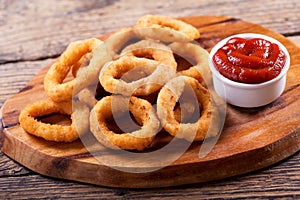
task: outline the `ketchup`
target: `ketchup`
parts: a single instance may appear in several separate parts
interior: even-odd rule
[[[238,37],[234,37],[229,40],[224,46],[217,50],[217,51],[213,56],[213,61],[217,70],[224,76],[229,79],[237,82],[255,84],[265,82],[274,78],[279,75],[284,65],[286,60],[286,56],[282,50],[280,49],[278,45],[267,40],[260,38],[255,38],[247,39]]]

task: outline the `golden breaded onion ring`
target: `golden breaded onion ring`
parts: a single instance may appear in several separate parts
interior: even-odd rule
[[[72,101],[58,103],[48,100],[41,100],[27,105],[21,112],[19,116],[19,121],[22,128],[27,132],[33,135],[44,138],[44,139],[49,141],[64,142],[71,142],[79,138],[78,131],[73,119],[75,115],[72,112]],[[62,114],[71,115],[71,119],[72,121],[71,125],[66,125],[50,124],[41,122],[35,118],[48,115],[58,113]],[[88,109],[81,109],[81,113],[80,117],[87,117]],[[82,122],[80,131],[83,132],[87,129],[87,123]]]
[[[97,46],[101,44],[102,41],[95,38],[85,40],[72,42],[62,54],[57,61],[53,64],[51,66],[44,78],[44,88],[47,94],[53,101],[58,102],[71,100],[76,79],[74,79],[68,82],[62,83],[68,74],[71,69],[72,65],[76,63],[86,54],[93,51]]]
[[[170,48],[167,46],[161,43],[150,40],[142,40],[140,41],[129,45],[123,49],[120,56],[124,56],[125,55],[152,59],[157,61],[160,63],[172,68],[174,70],[176,70],[177,64],[175,60],[172,52]]]
[[[157,104],[157,113],[160,120],[165,130],[173,136],[185,139],[189,141],[199,141],[205,138],[211,123],[212,119],[212,104],[209,91],[204,87],[195,79],[191,77],[183,76],[178,76],[167,83],[160,91],[158,95]],[[185,103],[178,100],[182,97],[186,89],[190,93],[185,93],[185,99],[189,101],[192,99],[196,99],[192,102],[196,109],[193,114],[197,118],[189,122],[184,122],[182,123],[176,120],[176,117],[174,111],[176,104],[181,104]]]
[[[92,53],[90,52],[81,57],[81,59],[79,61],[72,65],[72,73],[73,77],[76,77],[77,75],[77,73],[80,67],[85,66],[85,67],[88,66],[92,56]]]
[[[148,95],[157,91],[170,79],[174,77],[176,73],[176,71],[164,65],[159,64],[159,62],[152,60],[144,58],[140,58],[133,56],[124,56],[104,66],[100,72],[99,78],[100,82],[105,90],[111,93],[116,94],[121,94],[126,96],[130,96],[132,95],[137,96]]]
[[[137,22],[135,32],[142,37],[149,38],[166,42],[186,42],[194,40],[200,37],[200,34],[198,30],[194,27],[193,26],[182,21],[177,19],[173,19],[165,16],[155,15],[145,15],[140,18]]]
[[[129,150],[143,150],[151,145],[154,137],[157,134],[160,124],[154,109],[150,103],[145,100],[135,97],[128,98],[123,96],[108,96],[101,99],[94,107],[91,111],[90,118],[90,128],[92,132],[98,141],[104,145],[110,148],[117,149],[119,148]],[[130,118],[129,111],[133,115],[137,122],[138,122],[142,125],[138,125],[138,129],[131,132],[127,132],[119,134],[109,129],[108,124],[110,120],[115,120],[118,125],[118,119],[116,115],[129,114],[126,116]],[[133,126],[137,126],[135,123]]]
[[[141,39],[142,38],[135,33],[133,28],[124,28],[110,35],[109,38],[106,39],[104,43],[108,50],[111,54],[113,58],[113,59],[117,59],[119,56],[119,55],[123,48]]]
[[[190,43],[186,43],[174,42],[169,45],[169,46],[175,55],[176,54],[182,57],[188,61],[190,63],[194,65],[192,66],[187,69],[180,71],[177,67],[177,71],[179,75],[183,75],[195,78],[196,79],[203,85],[209,84],[205,82],[207,82],[211,80],[211,75],[208,63],[209,57],[209,53],[204,49],[198,45],[196,44]]]

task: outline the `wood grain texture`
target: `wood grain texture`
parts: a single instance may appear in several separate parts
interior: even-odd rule
[[[226,119],[224,128],[218,142],[210,153],[202,159],[198,155],[200,144],[195,142],[178,160],[164,168],[144,173],[127,173],[128,168],[157,168],[161,163],[148,163],[144,159],[136,160],[125,167],[122,162],[114,163],[122,170],[115,170],[98,161],[88,153],[80,141],[67,144],[48,142],[26,134],[18,124],[18,114],[28,103],[47,98],[43,89],[43,78],[48,68],[44,69],[28,83],[22,91],[8,100],[2,108],[4,132],[2,151],[15,160],[35,171],[48,176],[85,182],[107,186],[131,188],[143,188],[162,187],[202,182],[229,177],[266,167],[279,161],[300,150],[300,114],[297,109],[300,105],[298,98],[300,93],[299,80],[294,78],[300,72],[299,48],[279,34],[257,25],[237,19],[224,17],[205,16],[199,17],[181,18],[197,28],[202,36],[199,40],[200,45],[209,49],[217,42],[230,35],[245,32],[253,32],[262,33],[278,39],[285,45],[291,55],[291,65],[287,79],[287,86],[283,95],[273,103],[263,107],[252,109],[244,109],[228,106]],[[116,155],[102,147],[97,147],[96,151],[100,160],[110,157],[118,160],[125,157]],[[172,151],[181,147],[177,145]],[[165,158],[172,155],[164,154]],[[224,26],[229,28],[224,30]]]
[[[67,181],[39,176],[40,175],[30,174],[16,178],[12,176],[6,177],[6,181],[0,184],[1,192],[0,197],[7,199],[15,199],[27,197],[60,199],[65,198],[78,199],[130,199],[183,199],[181,198],[190,199],[230,199],[234,197],[239,199],[258,198],[270,199],[274,198],[295,199],[300,196],[300,192],[298,188],[300,183],[297,175],[298,169],[290,166],[299,164],[299,160],[289,161],[286,160],[278,165],[274,165],[270,168],[264,169],[264,173],[253,173],[238,177],[235,177],[219,181],[214,181],[207,183],[188,185],[184,186],[155,189],[120,189],[100,187],[92,185],[75,183],[71,181]],[[285,176],[280,175],[285,173]]]
[[[155,13],[176,17],[194,15],[224,15],[231,16],[258,24],[285,35],[292,41],[300,45],[299,6],[298,0],[283,0],[265,1],[259,0],[247,1],[226,0],[204,1],[200,0],[176,1],[177,0],[142,2],[123,0],[105,4],[113,1],[102,1],[100,6],[92,8],[90,7],[98,1],[89,1],[55,0],[47,2],[35,0],[0,0],[0,51],[1,63],[8,63],[0,65],[0,74],[7,73],[12,74],[12,76],[1,76],[0,93],[0,107],[4,101],[23,88],[32,77],[47,64],[41,62],[48,58],[53,58],[59,55],[70,41],[96,35],[100,35],[122,27],[132,25],[139,16],[148,13]],[[117,199],[182,199],[182,197],[192,199],[204,199],[237,198],[241,199],[250,198],[274,198],[295,199],[300,197],[300,169],[300,154],[298,153],[283,161],[270,167],[241,176],[235,177],[220,181],[203,184],[196,184],[183,187],[144,190],[114,189],[97,187],[90,185],[52,179],[37,175],[29,170],[27,175],[14,172],[27,170],[3,154],[0,160],[0,199],[6,199],[10,197],[19,198],[31,198],[38,197],[43,199],[74,198],[79,196],[85,199],[106,199],[110,198]],[[16,72],[30,74],[30,76],[13,76]],[[26,69],[17,67],[25,66],[26,62]],[[0,121],[0,133],[2,128]],[[77,29],[67,29],[71,27]]]
[[[293,35],[299,31],[300,21],[299,3],[295,0],[286,2],[284,1],[265,1],[261,0],[247,1],[230,1],[222,0],[210,2],[190,0],[186,0],[183,5],[182,1],[174,1],[174,0],[150,2],[130,0],[123,1],[113,0],[100,1],[96,0],[83,1],[79,0],[63,1],[48,1],[42,4],[34,0],[18,1],[2,0],[1,8],[6,11],[0,14],[0,23],[2,28],[0,34],[0,63],[33,60],[58,56],[64,49],[68,43],[75,40],[92,37],[133,25],[138,18],[146,13],[167,15],[173,17],[200,15],[223,15],[232,16],[256,23],[266,27],[276,32],[288,35]],[[279,14],[278,8],[282,9]],[[267,13],[263,12],[267,9]],[[281,26],[284,22],[285,26]]]

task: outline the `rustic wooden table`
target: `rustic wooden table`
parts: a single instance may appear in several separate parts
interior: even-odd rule
[[[34,76],[44,67],[53,61],[65,48],[68,43],[74,40],[97,36],[125,27],[133,25],[138,18],[145,14],[159,14],[176,17],[195,15],[225,15],[258,24],[282,34],[295,43],[300,45],[300,5],[298,0],[220,0],[211,1],[197,0],[187,0],[183,1],[175,0],[160,1],[156,0],[148,1],[122,0],[56,0],[50,1],[28,0],[0,0],[0,108],[8,98],[15,94]],[[179,199],[183,198],[188,199],[241,198],[266,198],[270,199],[277,198],[300,198],[300,154],[298,153],[276,164],[261,170],[223,180],[175,187],[154,189],[121,189],[109,188],[69,181],[60,180],[42,176],[18,164],[0,152],[0,199],[26,198],[51,199],[69,198],[138,199]],[[4,129],[1,124],[0,133]]]

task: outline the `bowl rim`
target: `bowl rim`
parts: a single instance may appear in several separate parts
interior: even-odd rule
[[[290,66],[290,56],[288,51],[284,45],[282,43],[275,39],[269,36],[257,33],[241,33],[239,34],[235,34],[225,38],[218,42],[211,50],[209,54],[209,66],[214,76],[223,82],[227,84],[238,88],[249,89],[254,89],[264,87],[276,82],[284,76],[285,76]],[[271,80],[256,84],[252,84],[237,82],[229,79],[224,76],[216,69],[212,60],[213,55],[215,54],[217,50],[223,46],[230,39],[234,37],[251,38],[261,38],[277,44],[281,50],[285,53],[286,57],[286,62],[279,75],[272,79]]]

